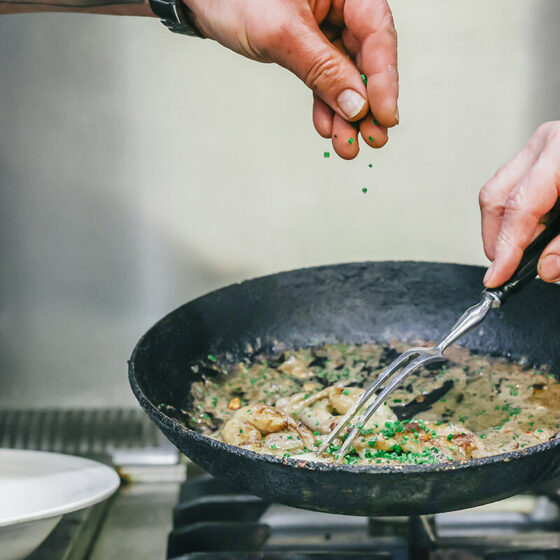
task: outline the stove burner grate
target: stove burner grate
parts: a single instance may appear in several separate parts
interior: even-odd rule
[[[554,500],[544,495],[522,495],[497,504],[432,516],[388,518],[365,518],[313,512],[269,503],[255,496],[240,492],[207,475],[187,479],[181,488],[179,502],[174,511],[174,527],[168,538],[168,560],[343,560],[347,558],[363,560],[560,560],[560,511]]]

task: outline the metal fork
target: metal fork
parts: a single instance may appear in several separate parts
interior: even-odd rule
[[[454,342],[482,322],[490,310],[503,304],[510,294],[521,289],[537,276],[538,260],[546,247],[560,232],[560,216],[556,216],[529,246],[525,251],[521,263],[508,281],[498,288],[484,290],[482,300],[464,313],[446,336],[436,346],[412,348],[402,354],[384,369],[358,400],[342,418],[317,451],[318,455],[324,452],[347,427],[360,410],[368,403],[379,388],[385,384],[373,402],[367,408],[344,441],[337,457],[337,462],[342,461],[361,430],[380,406],[410,375],[421,367],[446,360],[443,352]]]

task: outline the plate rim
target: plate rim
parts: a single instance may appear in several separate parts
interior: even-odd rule
[[[12,454],[15,456],[20,455],[57,457],[62,458],[70,463],[80,463],[84,466],[95,467],[105,471],[107,478],[107,484],[103,489],[82,499],[73,501],[31,512],[27,514],[21,514],[3,517],[0,517],[0,528],[57,517],[92,506],[106,499],[115,493],[120,485],[120,478],[118,474],[114,469],[103,463],[87,458],[79,456],[53,452],[44,451],[0,448],[0,460],[4,454],[8,455]]]

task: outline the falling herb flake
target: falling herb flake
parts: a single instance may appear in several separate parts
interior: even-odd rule
[[[330,158],[330,152],[326,151],[325,151],[323,155],[324,158]]]
[[[362,193],[366,194],[368,191],[369,190],[365,187],[362,188]]]
[[[372,168],[373,166],[373,164],[371,163],[367,165],[369,166],[367,167]]]
[[[212,354],[208,354],[207,357],[210,361],[215,362],[217,362],[217,358],[216,356]]]
[[[365,86],[366,84],[367,86],[367,78],[365,74],[361,74],[361,78]]]
[[[349,138],[348,141],[349,144],[353,144],[354,140],[353,138]]]
[[[367,137],[369,138],[368,139],[372,142],[373,142],[375,141],[373,137],[371,135]]]

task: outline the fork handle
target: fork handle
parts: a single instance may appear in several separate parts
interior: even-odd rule
[[[484,291],[497,297],[501,304],[505,302],[509,295],[522,289],[537,276],[537,268],[539,259],[545,249],[552,240],[560,234],[560,213],[553,220],[549,222],[541,233],[527,248],[518,267],[509,280],[497,288],[484,290]]]

